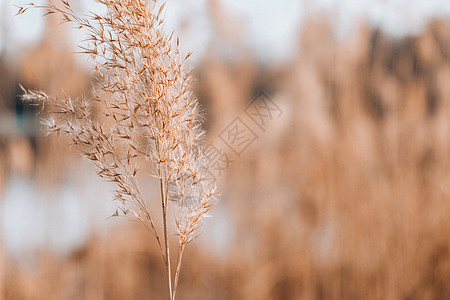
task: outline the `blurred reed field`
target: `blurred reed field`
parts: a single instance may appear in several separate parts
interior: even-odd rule
[[[216,39],[195,69],[196,93],[204,109],[208,139],[222,145],[232,162],[218,180],[222,196],[201,236],[186,250],[178,291],[180,299],[450,299],[450,21],[445,18],[430,20],[419,35],[394,38],[366,22],[360,22],[346,38],[336,37],[332,17],[325,14],[313,15],[304,20],[298,35],[299,47],[294,58],[286,64],[269,64],[258,60],[243,37],[233,30],[233,18],[224,12],[219,1],[209,1],[209,8]],[[104,220],[115,211],[112,207],[98,205],[100,223],[108,223],[108,229],[89,228],[83,241],[64,252],[59,252],[49,246],[42,246],[25,256],[9,251],[6,237],[0,245],[0,299],[165,299],[164,267],[157,244],[152,242],[147,231],[124,219]],[[58,188],[71,180],[83,190],[84,178],[93,172],[68,147],[69,141],[46,137],[39,129],[39,107],[26,106],[17,100],[19,84],[57,94],[63,91],[73,97],[90,93],[91,72],[73,57],[69,40],[56,22],[48,21],[46,33],[40,43],[29,49],[16,61],[1,57],[0,65],[0,200],[7,199],[12,181],[25,178],[40,192]],[[221,144],[220,135],[237,116],[250,125],[245,109],[262,92],[283,112],[268,120],[264,130],[251,125],[258,138],[238,156]],[[97,190],[105,191],[108,199],[108,183],[94,182],[78,201]],[[223,43],[231,46],[239,54],[231,58],[220,53]],[[61,201],[54,195],[35,199],[53,204]],[[1,219],[6,220],[9,215],[6,205],[0,204]],[[15,218],[27,217],[26,207]],[[5,234],[6,222],[2,220],[0,233]],[[148,200],[155,193],[150,185]]]

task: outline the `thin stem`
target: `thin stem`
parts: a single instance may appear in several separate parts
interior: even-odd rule
[[[162,211],[163,215],[164,237],[165,255],[166,272],[168,285],[169,295],[169,300],[173,299],[172,291],[171,268],[170,263],[170,259],[169,238],[168,233],[167,210],[167,194],[164,187],[166,178],[166,173],[164,172],[164,168],[161,169],[160,187],[161,191]]]
[[[173,296],[172,300],[175,300],[175,297],[177,289],[178,283],[181,267],[181,263],[183,254],[185,247],[186,244],[181,242],[178,254],[177,265],[176,270],[174,283]]]

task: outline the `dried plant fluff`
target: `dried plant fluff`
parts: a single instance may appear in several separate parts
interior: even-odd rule
[[[50,1],[48,5],[38,5],[31,3],[26,6],[19,7],[19,15],[32,7],[42,9],[48,14],[59,14],[64,22],[72,23],[88,32],[87,42],[82,48],[82,52],[90,56],[99,78],[92,99],[73,100],[67,97],[60,99],[51,98],[42,92],[24,90],[23,101],[45,104],[50,116],[45,122],[49,133],[58,133],[70,136],[73,142],[96,167],[98,175],[115,184],[115,200],[120,201],[115,215],[124,214],[135,218],[147,227],[156,238],[166,265],[169,299],[174,299],[180,271],[181,260],[185,246],[196,237],[197,231],[216,200],[216,186],[214,180],[208,177],[206,159],[202,149],[202,131],[197,100],[190,91],[191,71],[186,66],[186,60],[190,57],[181,55],[179,49],[179,39],[163,30],[164,20],[162,16],[164,5],[157,7],[142,0],[96,0],[105,6],[105,14],[90,13],[87,17],[76,14],[67,0],[57,5]],[[163,235],[159,233],[154,221],[155,215],[149,210],[146,201],[139,188],[136,176],[139,171],[140,158],[145,158],[154,163],[155,177],[159,178],[163,224]],[[175,210],[170,214],[176,216],[176,227],[179,244],[177,264],[173,284],[170,263],[168,221],[169,208]],[[94,120],[91,116],[93,101],[101,104],[103,116]]]

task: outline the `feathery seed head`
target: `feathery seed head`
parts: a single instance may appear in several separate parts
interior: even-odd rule
[[[178,48],[179,40],[172,34],[168,35],[163,29],[164,20],[162,16],[164,5],[157,9],[154,1],[134,0],[96,0],[105,6],[106,12],[102,14],[91,13],[88,17],[80,17],[72,9],[68,1],[62,1],[62,7],[52,4],[42,6],[31,4],[27,7],[20,8],[19,15],[32,6],[44,9],[46,14],[59,13],[64,22],[70,22],[87,31],[88,36],[82,50],[92,58],[94,68],[99,76],[99,84],[95,87],[93,101],[101,104],[104,117],[100,119],[93,119],[89,100],[75,101],[67,97],[60,99],[50,99],[45,93],[34,91],[26,92],[22,97],[24,101],[45,103],[50,102],[50,117],[45,122],[49,133],[61,132],[72,137],[73,142],[81,148],[85,157],[92,161],[97,168],[98,175],[116,184],[115,199],[119,201],[120,211],[129,213],[146,225],[154,234],[158,235],[145,200],[141,194],[136,177],[141,157],[154,161],[155,177],[166,180],[165,196],[177,204],[177,233],[182,244],[192,241],[195,232],[215,201],[216,188],[213,180],[209,178],[201,145],[203,134],[197,101],[191,92],[191,70],[185,66],[189,55],[183,57]]]

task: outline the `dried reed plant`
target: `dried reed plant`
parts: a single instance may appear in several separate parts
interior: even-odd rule
[[[183,253],[186,245],[197,236],[198,230],[216,200],[216,186],[214,180],[208,176],[207,161],[202,145],[203,132],[197,100],[190,91],[191,71],[185,64],[190,55],[184,56],[179,51],[179,39],[164,31],[163,5],[158,6],[145,0],[96,0],[105,6],[105,14],[92,13],[82,17],[73,10],[69,1],[62,1],[57,5],[50,0],[46,5],[29,4],[18,8],[21,15],[31,7],[45,10],[45,15],[59,14],[63,22],[75,24],[77,28],[88,31],[86,43],[81,46],[82,52],[90,56],[99,78],[92,97],[75,100],[68,97],[54,98],[41,91],[24,90],[23,100],[40,105],[50,113],[45,122],[49,133],[68,135],[86,158],[93,162],[99,176],[115,184],[115,198],[118,202],[118,208],[114,216],[125,215],[141,222],[155,237],[165,262],[169,299],[175,299]],[[159,180],[163,231],[162,236],[155,224],[155,215],[149,208],[136,177],[142,159],[153,163],[155,177]],[[178,253],[175,271],[171,268],[168,212],[173,209],[178,240]],[[92,102],[100,102],[102,118],[94,118]]]

